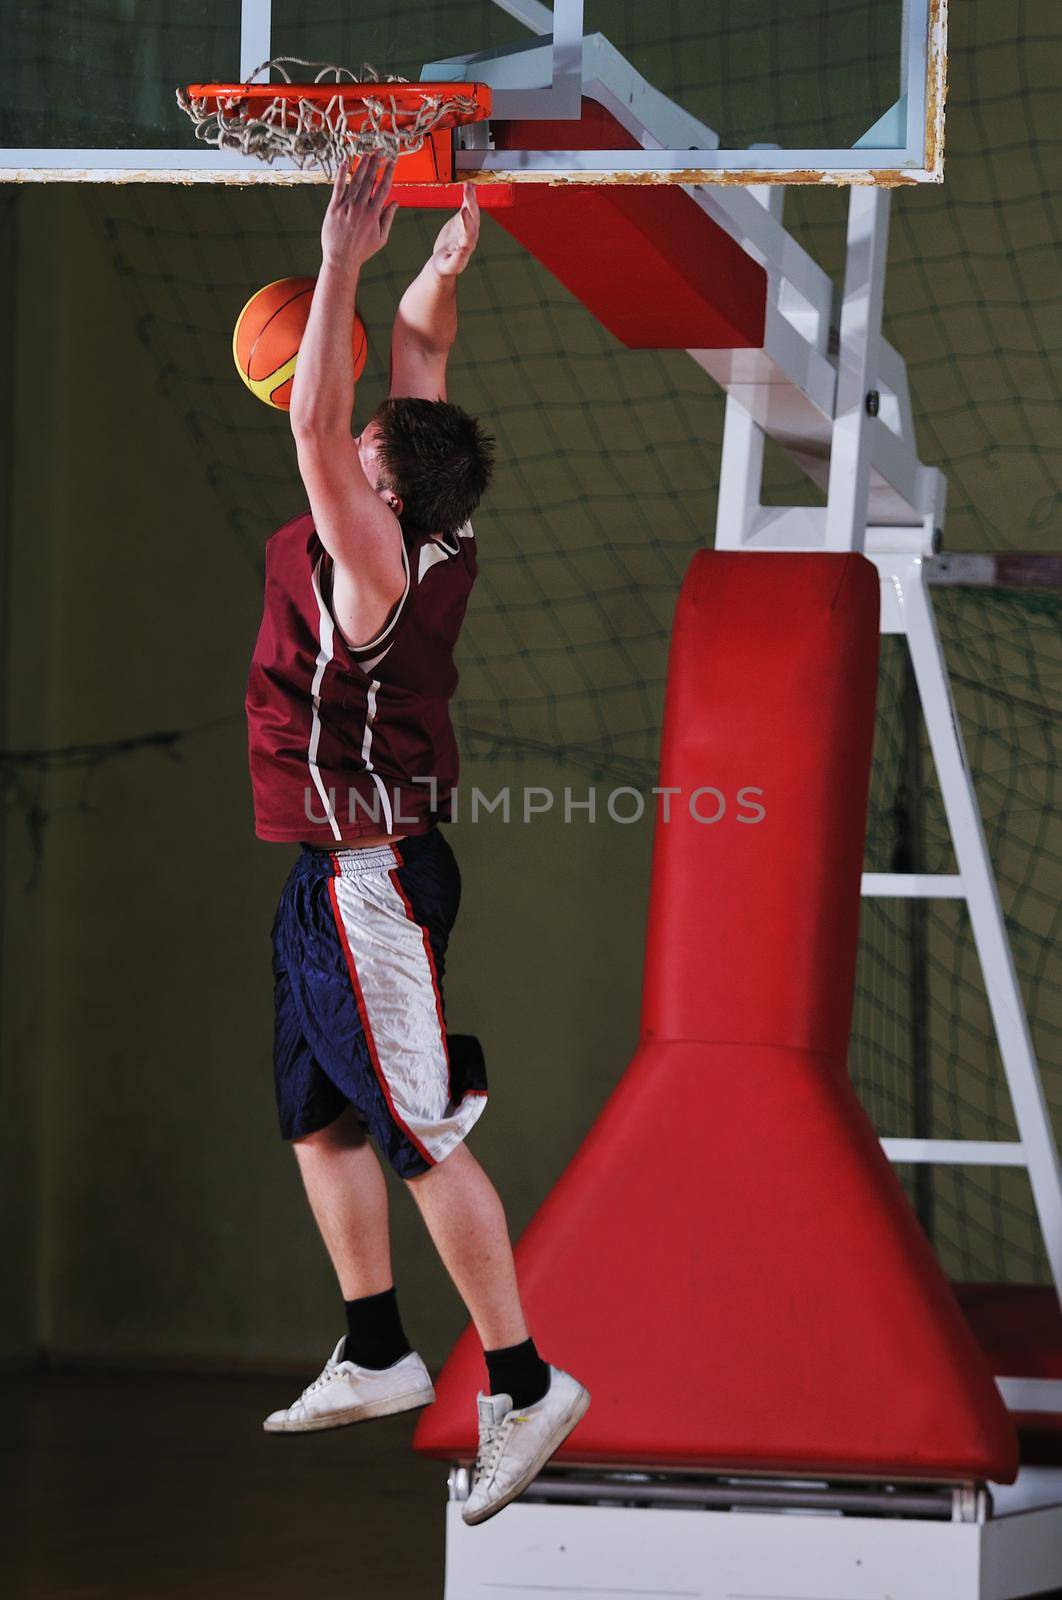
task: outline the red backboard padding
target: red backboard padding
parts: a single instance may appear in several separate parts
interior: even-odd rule
[[[630,348],[720,349],[758,348],[763,344],[767,280],[765,271],[678,187],[653,185],[556,185],[517,183],[511,186],[511,205],[494,213],[496,220],[561,281],[617,338]],[[493,124],[496,146],[530,149],[629,148],[638,143],[599,104],[585,99],[580,122],[513,122]]]
[[[860,555],[703,552],[694,558],[679,600],[671,646],[660,783],[681,790],[656,828],[641,1045],[574,1158],[520,1240],[516,1259],[531,1330],[546,1357],[576,1373],[592,1392],[591,1408],[558,1453],[556,1461],[945,1478],[1011,1478],[1016,1468],[1015,1434],[982,1357],[845,1073],[874,710],[879,606],[876,569]],[[456,1345],[414,1434],[417,1449],[444,1458],[470,1458],[475,1451],[475,1393],[486,1383],[480,1343],[471,1325]],[[723,798],[717,822],[690,818],[690,792],[711,787]],[[721,802],[702,794],[700,814],[714,816]],[[759,804],[762,821],[740,821]]]

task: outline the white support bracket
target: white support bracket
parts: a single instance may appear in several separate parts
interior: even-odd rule
[[[829,277],[782,224],[784,190],[766,183],[752,187],[684,184],[684,193],[767,271],[768,289],[764,335],[761,348],[688,352],[824,492],[828,489],[833,445],[839,422],[844,478],[849,457],[859,466],[846,517],[851,524],[855,500],[868,496],[870,522],[882,526],[939,526],[943,514],[944,480],[917,459],[903,361],[879,335],[889,197],[885,191],[855,189],[849,227],[849,262],[838,330],[834,328],[834,287]],[[647,81],[601,33],[590,33],[581,40],[582,94],[602,105],[647,152],[678,148],[716,150],[719,136]],[[526,0],[506,0],[505,8],[541,37],[542,43],[426,63],[423,76],[455,81],[473,74],[491,83],[498,115],[557,116],[557,41],[564,22],[559,5],[552,14]],[[872,385],[879,396],[879,416],[865,414],[865,397]],[[473,125],[458,139],[479,145],[480,131]],[[836,525],[821,536],[829,549],[840,536]],[[835,331],[840,349],[840,373],[830,345]],[[756,546],[769,547],[758,531]]]
[[[868,405],[878,367],[891,196],[883,190],[852,190],[849,206],[846,267],[840,326],[837,394],[832,433],[824,548],[831,550],[862,550],[868,520],[871,438]]]
[[[522,118],[542,120],[579,120],[584,83],[584,0],[555,0],[551,10],[534,0],[494,0],[497,5],[545,41],[542,45],[446,58],[423,65],[421,80],[457,82],[473,76],[478,81],[490,82],[493,92],[493,115],[498,118]],[[481,148],[474,135],[469,141],[459,139],[456,148],[471,151]]]
[[[864,872],[862,879],[862,894],[866,897],[907,898],[965,898],[965,891],[961,874],[880,873]]]
[[[881,1139],[882,1148],[893,1163],[919,1165],[938,1164],[997,1167],[1023,1167],[1027,1165],[1027,1155],[1022,1143],[1009,1141],[940,1140],[892,1137]]]
[[[889,196],[877,190],[851,192],[847,265],[837,338],[837,366],[828,352],[830,315],[818,278],[803,264],[798,247],[784,255],[789,269],[798,274],[796,288],[765,249],[780,250],[780,195],[760,229],[751,224],[755,212],[763,219],[775,190],[690,191],[720,221],[733,208],[728,229],[756,259],[764,259],[771,274],[767,324],[762,350],[687,352],[726,389],[727,402],[716,536],[718,548],[795,549],[861,548],[865,529],[867,548],[906,548],[932,553],[944,516],[947,483],[939,471],[922,463],[917,455],[905,362],[881,335]],[[826,507],[763,507],[760,502],[764,440],[774,439],[826,495]]]
[[[272,0],[241,0],[240,69],[240,77],[244,82],[264,63],[271,58],[271,18]]]

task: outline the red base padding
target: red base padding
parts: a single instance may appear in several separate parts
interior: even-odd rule
[[[623,343],[631,348],[722,349],[761,347],[764,335],[767,280],[765,271],[677,186],[516,184],[511,186],[511,204],[495,212],[496,220],[542,263]],[[493,125],[498,149],[633,148],[637,142],[600,104],[584,99],[582,119],[574,122],[500,122]],[[491,186],[480,184],[476,192],[481,195]]]
[[[643,1045],[581,1148],[527,1229],[516,1252],[519,1280],[532,1331],[545,1355],[577,1374],[592,1392],[592,1405],[556,1461],[943,1478],[1012,1475],[1013,1435],[966,1326],[857,1099],[805,1051],[689,1042]],[[416,1448],[449,1459],[475,1455],[474,1398],[486,1381],[480,1343],[471,1326],[459,1340],[416,1431]]]
[[[879,599],[876,569],[861,556],[705,553],[695,556],[680,597],[671,644],[660,784],[678,791],[655,835],[641,1046],[573,1160],[519,1242],[516,1262],[531,1330],[546,1357],[576,1373],[592,1392],[591,1408],[558,1453],[558,1460],[879,1477],[1012,1478],[1017,1467],[1015,1435],[990,1374],[845,1073],[875,699]],[[415,1447],[435,1456],[469,1458],[475,1453],[475,1395],[486,1379],[479,1342],[471,1327],[457,1344],[415,1433]]]

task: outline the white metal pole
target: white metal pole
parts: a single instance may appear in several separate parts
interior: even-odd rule
[[[764,431],[740,403],[728,392],[725,407],[717,508],[715,548],[735,550],[745,548],[750,535],[754,530],[760,502],[765,442]]]
[[[827,500],[825,547],[830,550],[862,550],[865,545],[870,466],[867,397],[876,374],[882,315],[888,237],[889,195],[887,190],[856,187],[850,194],[845,278],[840,323],[837,394],[833,428]]]
[[[728,390],[726,396],[717,506],[715,549],[743,549],[754,531],[761,504],[762,482],[766,436],[764,429]],[[757,185],[746,192],[776,221],[781,222],[784,204],[784,189]],[[778,298],[786,276],[774,262],[768,261],[772,296]]]
[[[553,93],[555,108],[551,114],[558,118],[578,119],[581,114],[581,103],[583,70],[583,0],[554,0],[552,42],[553,64]]]
[[[271,58],[271,0],[241,0],[240,73],[241,80],[245,80],[262,64]]]

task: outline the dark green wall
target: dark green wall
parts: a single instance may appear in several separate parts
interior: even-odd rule
[[[10,740],[17,747],[116,746],[107,760],[53,770],[38,789],[46,812],[36,856],[30,818],[17,803],[7,813],[6,1134],[21,1166],[5,1170],[22,1251],[5,1334],[12,1351],[38,1341],[56,1355],[122,1361],[313,1362],[335,1334],[337,1300],[290,1155],[277,1136],[271,1084],[270,919],[294,850],[256,841],[251,826],[241,707],[247,664],[261,608],[257,585],[224,529],[194,445],[159,387],[80,193],[66,188],[20,195],[20,412],[12,530]],[[588,827],[545,819],[526,825],[457,825],[451,834],[464,871],[464,902],[448,970],[450,1025],[482,1035],[494,1094],[471,1145],[498,1182],[518,1232],[562,1168],[635,1041],[649,829]],[[395,1266],[410,1326],[428,1360],[440,1360],[465,1319],[408,1195],[393,1181]],[[503,782],[558,783],[553,762],[479,763],[469,760],[463,780],[493,794]],[[176,728],[195,736],[122,749],[122,742]]]

